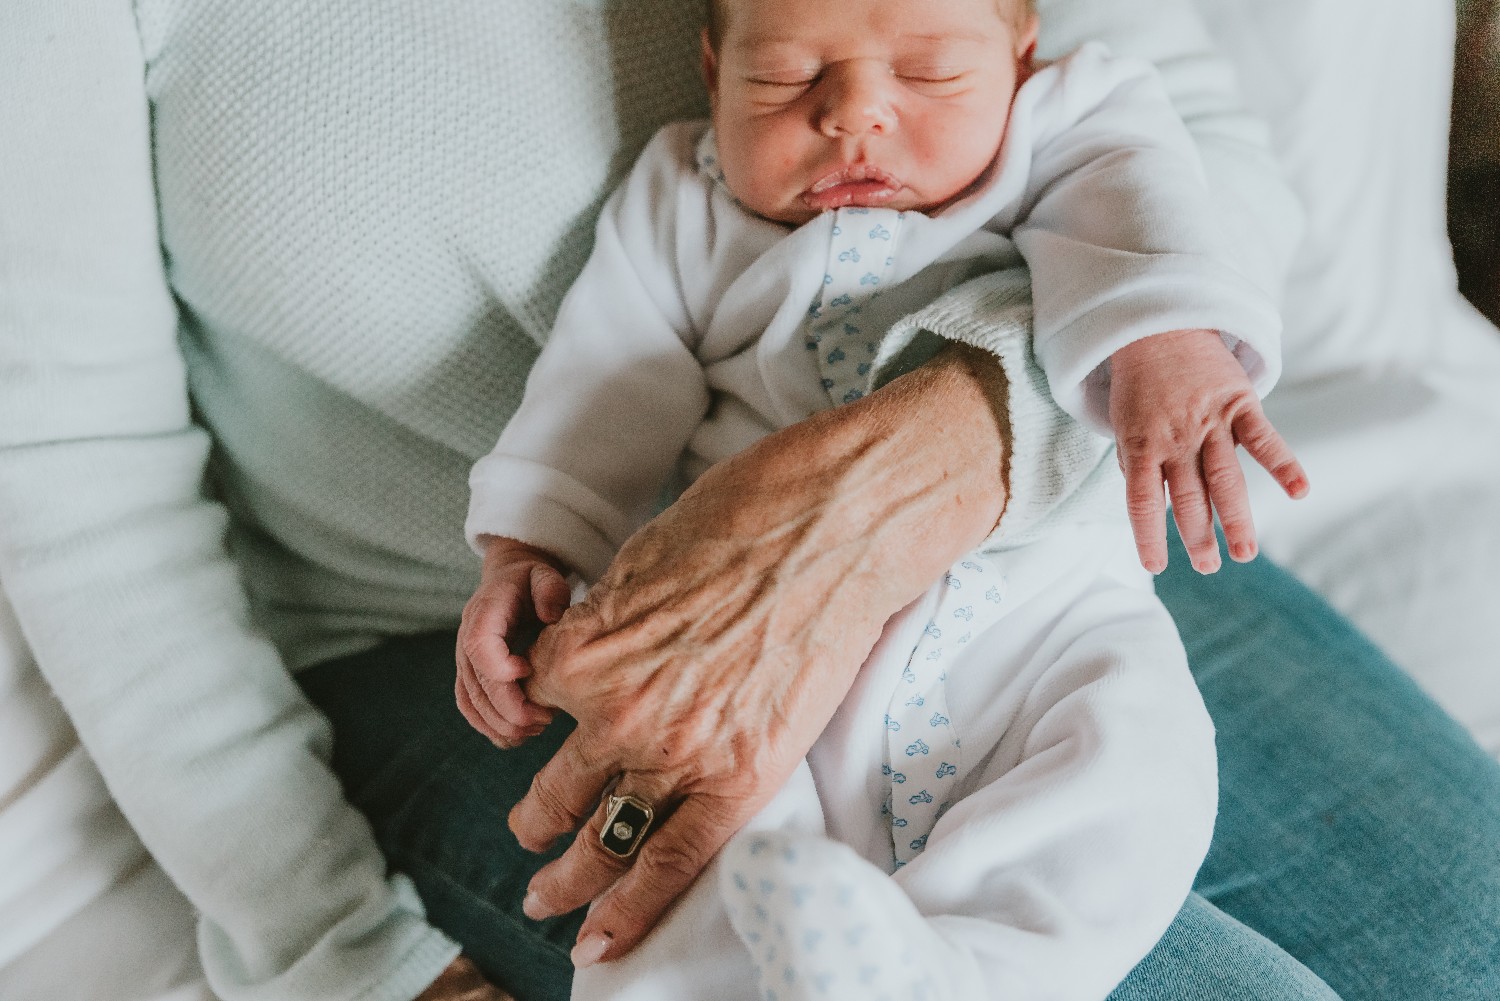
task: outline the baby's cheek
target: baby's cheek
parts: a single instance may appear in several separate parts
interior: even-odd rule
[[[800,159],[785,148],[768,143],[758,148],[748,159],[740,173],[741,180],[736,195],[747,207],[761,215],[787,222],[801,222],[796,216],[804,209],[796,199],[806,185],[800,182]]]
[[[1005,124],[1004,116],[997,121],[993,117],[977,126],[973,118],[956,123],[950,128],[943,131],[941,137],[925,151],[936,171],[941,174],[954,194],[966,187],[982,174],[995,158],[1004,136]]]

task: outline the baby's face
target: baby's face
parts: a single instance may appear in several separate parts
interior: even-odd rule
[[[933,211],[963,193],[991,164],[1003,138],[1013,95],[1029,64],[1036,31],[1034,18],[1023,24],[994,0],[727,0],[721,6],[720,43],[715,51],[705,34],[704,59],[722,168],[729,188],[747,208],[770,219],[797,225],[827,210],[851,205]]]

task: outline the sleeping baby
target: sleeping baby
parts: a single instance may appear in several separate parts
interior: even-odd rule
[[[1239,480],[1218,474],[1241,443],[1294,494],[1306,489],[1302,472],[1258,409],[1278,370],[1279,317],[1268,296],[1244,278],[1219,231],[1194,146],[1150,67],[1088,45],[1057,63],[1032,65],[1037,18],[1024,0],[720,0],[702,42],[712,119],[665,126],[603,209],[591,258],[564,303],[514,419],[471,475],[470,543],[497,566],[465,613],[464,630],[508,632],[501,622],[558,617],[567,573],[591,582],[655,509],[665,488],[820,410],[850,403],[937,350],[920,321],[951,290],[983,275],[992,289],[973,344],[1027,343],[1060,410],[1119,441],[1126,477],[1106,458],[1044,529],[1009,538],[1004,527],[887,624],[841,707],[786,787],[724,850],[651,935],[629,956],[578,971],[575,998],[1012,998],[1099,1001],[1149,950],[1181,907],[1209,843],[1217,803],[1213,735],[1172,623],[1141,568],[1164,565],[1162,479],[1176,502],[1219,506],[1235,558],[1254,554]],[[616,788],[602,838],[624,856],[650,835],[651,807]],[[472,692],[525,685],[520,637],[505,634],[506,656],[462,667],[485,675]],[[1217,554],[1197,551],[1194,565],[1213,570]]]

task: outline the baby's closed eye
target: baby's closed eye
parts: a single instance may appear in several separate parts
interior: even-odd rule
[[[821,77],[821,68],[802,67],[779,70],[757,71],[747,75],[744,80],[753,99],[762,103],[785,103],[795,100],[815,85]]]
[[[972,72],[966,67],[949,64],[898,64],[892,67],[893,74],[908,88],[926,96],[945,96],[965,90]]]

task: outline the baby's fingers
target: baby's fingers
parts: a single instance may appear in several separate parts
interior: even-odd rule
[[[1291,498],[1301,498],[1308,492],[1309,482],[1305,472],[1288,445],[1257,405],[1236,418],[1233,425],[1235,439],[1259,465],[1266,469]]]
[[[541,623],[549,625],[558,621],[571,603],[571,593],[564,577],[556,568],[544,563],[538,563],[531,569],[530,586],[533,606],[537,617]]]
[[[1153,574],[1159,574],[1166,568],[1168,559],[1165,530],[1166,505],[1164,496],[1162,472],[1159,465],[1140,457],[1127,457],[1123,451],[1121,462],[1126,477],[1127,509],[1140,560],[1143,567]]]
[[[495,710],[480,686],[471,665],[460,656],[455,687],[456,703],[461,713],[470,724],[493,743],[507,748],[516,746],[534,733],[508,721]]]
[[[475,674],[480,688],[494,710],[510,725],[524,732],[529,736],[537,733],[554,718],[552,711],[539,705],[526,697],[520,685],[510,678],[518,675],[515,670],[506,673],[511,677],[491,675],[483,670],[476,670]],[[529,674],[529,667],[522,658],[512,656],[511,660],[520,662],[522,670],[521,677]]]
[[[552,712],[534,703],[525,696],[519,682],[531,675],[530,665],[525,658],[510,652],[505,637],[484,627],[461,631],[458,655],[461,678],[467,675],[470,679],[469,692],[472,700],[486,710],[487,722],[512,743],[519,742],[515,734],[533,735],[552,720]],[[497,727],[491,714],[504,722],[505,728]]]
[[[1236,455],[1234,442],[1227,432],[1221,430],[1210,435],[1205,442],[1202,455],[1203,472],[1211,501],[1222,525],[1231,558],[1238,562],[1247,562],[1255,557],[1257,549],[1253,519],[1243,474]]]
[[[1200,455],[1192,455],[1166,465],[1166,470],[1174,518],[1193,566],[1200,574],[1216,573],[1221,564],[1213,522],[1208,490],[1205,483]]]
[[[507,635],[513,628],[520,608],[511,593],[502,592],[492,597],[476,598],[466,609],[459,633],[456,656],[459,687],[456,691],[461,710],[465,710],[465,695],[471,712],[465,711],[466,718],[494,741],[510,747],[534,733],[552,719],[551,712],[533,704],[523,694],[518,682],[531,674],[529,662],[512,652]]]

